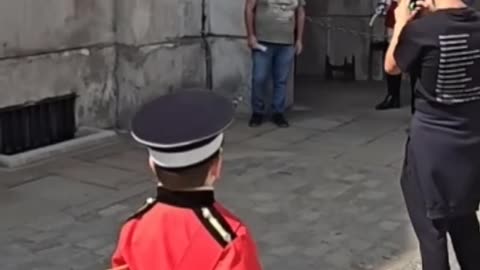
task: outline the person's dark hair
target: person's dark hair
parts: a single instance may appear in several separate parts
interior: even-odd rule
[[[171,169],[161,167],[155,164],[154,168],[159,181],[164,187],[174,189],[184,189],[191,188],[200,187],[204,185],[207,179],[209,171],[213,162],[217,161],[220,156],[220,151],[218,151],[205,160],[193,165],[187,167]]]

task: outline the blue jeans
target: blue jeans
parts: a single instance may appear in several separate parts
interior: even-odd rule
[[[287,89],[287,84],[295,54],[295,48],[291,45],[284,45],[268,43],[260,43],[268,49],[264,52],[256,49],[252,51],[253,64],[252,79],[252,91],[251,100],[253,113],[261,114],[265,113],[265,104],[264,97],[268,80],[271,76],[273,83],[273,88],[272,113],[284,113],[286,105]]]

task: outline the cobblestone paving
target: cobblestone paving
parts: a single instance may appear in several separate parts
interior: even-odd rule
[[[409,108],[388,112],[374,112],[370,108],[382,95],[379,86],[361,85],[361,89],[342,86],[326,86],[319,89],[306,88],[303,98],[307,111],[293,110],[291,129],[277,129],[268,124],[258,129],[249,129],[241,118],[229,131],[226,150],[224,178],[218,186],[218,198],[250,225],[258,243],[265,269],[288,270],[294,269],[351,270],[410,270],[419,269],[416,242],[410,227],[401,196],[398,181],[409,114]],[[142,204],[145,198],[154,193],[154,185],[146,167],[146,152],[120,136],[117,141],[97,149],[74,154],[17,171],[0,171],[0,270],[106,269],[120,227],[124,219]]]

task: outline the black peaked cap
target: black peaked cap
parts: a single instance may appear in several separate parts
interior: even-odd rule
[[[207,90],[196,90],[194,91],[182,91],[160,97],[142,107],[134,117],[132,123],[132,136],[140,143],[148,147],[153,151],[163,153],[178,153],[191,151],[200,148],[209,143],[223,133],[224,130],[232,123],[234,114],[234,107],[231,101],[224,97]]]

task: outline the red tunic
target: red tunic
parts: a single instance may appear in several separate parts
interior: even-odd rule
[[[257,255],[256,247],[250,233],[245,225],[231,213],[213,200],[213,191],[185,192],[171,192],[160,188],[157,200],[148,204],[126,223],[121,230],[118,246],[112,258],[112,268],[128,266],[128,270],[235,270],[260,270],[261,268]],[[195,198],[191,199],[193,193]]]
[[[387,11],[385,21],[385,27],[390,28],[394,28],[395,22],[395,9],[396,9],[398,5],[397,1],[392,1]]]

